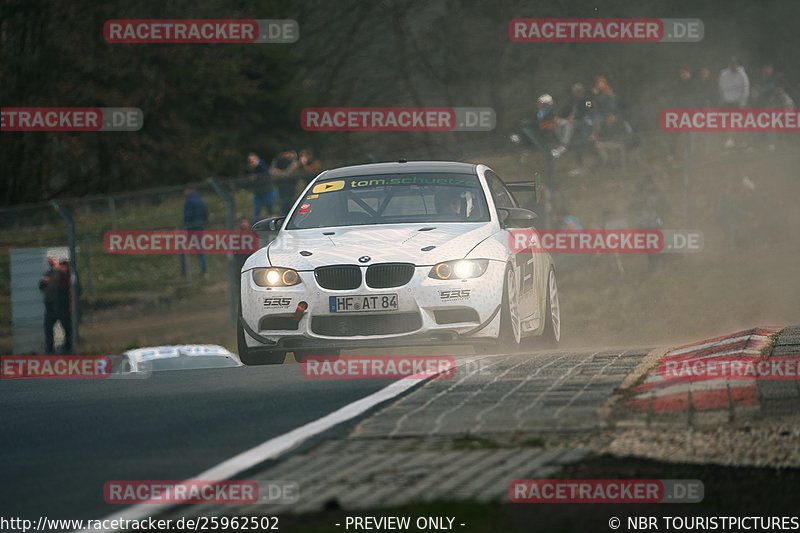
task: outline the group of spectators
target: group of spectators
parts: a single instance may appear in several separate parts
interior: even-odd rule
[[[574,150],[578,164],[582,166],[582,155],[588,150],[597,150],[604,160],[603,142],[635,142],[631,125],[624,116],[623,108],[616,93],[605,76],[599,75],[594,78],[593,86],[587,90],[583,83],[573,83],[568,100],[559,105],[550,94],[543,94],[538,97],[535,119],[526,123],[523,130],[530,141],[538,148],[556,158],[561,157],[569,148]],[[521,139],[516,134],[512,140],[518,143]]]
[[[618,143],[624,143],[628,147],[635,146],[638,141],[621,101],[605,76],[597,75],[588,90],[582,83],[573,83],[569,96],[560,104],[548,93],[538,96],[535,117],[522,125],[525,136],[535,147],[555,158],[561,157],[567,150],[574,151],[578,165],[582,166],[583,154],[595,150],[602,160],[607,160],[607,149]],[[785,80],[775,75],[771,62],[764,63],[757,78],[752,83],[740,61],[734,56],[715,78],[706,65],[693,72],[687,67],[678,68],[678,76],[662,100],[663,107],[684,108],[794,108],[794,102],[788,93]],[[768,150],[774,150],[776,134],[772,133],[730,136],[724,140],[723,148],[732,149],[739,144],[743,149],[768,139]],[[679,134],[674,134],[669,155],[673,157],[677,150]],[[511,139],[516,143],[522,142],[521,135],[515,134]]]
[[[45,310],[44,326],[46,354],[55,354],[54,339],[54,327],[59,321],[64,332],[64,341],[62,347],[62,353],[66,354],[71,353],[73,346],[72,323],[72,284],[69,261],[65,259],[60,261],[55,257],[50,256],[48,260],[48,269],[39,282],[39,289],[43,294]]]
[[[715,81],[708,67],[700,67],[695,78],[690,69],[683,67],[679,68],[678,79],[673,86],[671,107],[682,108],[711,108],[715,107],[726,108],[794,108],[794,103],[786,89],[787,85],[784,79],[775,75],[773,65],[769,62],[763,63],[759,74],[753,84],[740,60],[735,57],[731,57],[727,66],[720,73]],[[775,132],[766,133],[769,151],[775,149]],[[733,136],[728,136],[724,143],[724,148],[731,149],[737,146]],[[763,139],[765,134],[750,135],[750,144],[758,144]],[[675,154],[678,136],[673,137],[671,155]],[[747,136],[740,136],[740,146],[748,147]]]
[[[513,143],[532,146],[548,155],[548,160],[540,208],[544,211],[544,218],[541,222],[544,226],[558,227],[569,217],[556,209],[552,202],[550,187],[550,158],[559,159],[569,150],[574,156],[578,166],[569,172],[572,177],[583,172],[583,156],[595,152],[603,162],[607,162],[609,153],[612,149],[633,147],[638,142],[625,113],[625,108],[618,95],[605,76],[597,75],[588,89],[582,82],[571,84],[569,95],[560,103],[549,93],[538,96],[536,113],[532,120],[524,120],[522,130],[525,135],[515,134],[510,137]],[[580,227],[576,219],[571,221],[573,226]]]
[[[258,221],[264,208],[268,215],[276,214],[276,203],[280,205],[280,214],[287,215],[297,195],[298,188],[304,186],[304,181],[313,178],[321,169],[321,163],[315,158],[311,149],[302,149],[298,155],[291,147],[286,146],[272,161],[269,166],[254,152],[249,153],[247,159],[247,168],[249,184],[253,191],[253,222]],[[184,192],[185,197],[183,219],[183,229],[193,231],[203,231],[208,221],[208,209],[202,198],[194,188],[188,187]],[[204,254],[196,254],[200,263],[201,271],[204,278],[208,278],[206,258]],[[181,274],[184,280],[187,276],[186,255],[181,255]],[[239,230],[249,230],[251,222],[244,218],[239,223]]]
[[[312,178],[321,170],[321,162],[315,158],[311,149],[302,149],[298,155],[290,146],[286,146],[272,161],[269,166],[254,152],[248,153],[248,166],[249,180],[253,190],[253,221],[259,220],[262,212],[265,208],[269,216],[275,214],[275,204],[279,201],[281,214],[287,215],[297,196],[298,188],[305,181]]]
[[[786,82],[780,77],[774,75],[774,69],[772,64],[768,62],[762,65],[760,74],[755,83],[751,84],[750,80],[741,63],[737,58],[733,57],[726,68],[721,71],[718,82],[721,107],[782,108],[793,107],[794,103],[786,91]]]

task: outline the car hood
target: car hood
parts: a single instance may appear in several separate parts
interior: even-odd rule
[[[249,264],[250,267],[262,266],[267,257],[270,265],[303,270],[312,270],[320,266],[336,264],[370,264],[390,262],[407,262],[419,265],[432,265],[440,261],[463,258],[473,248],[495,232],[490,223],[441,223],[434,224],[407,226],[353,226],[304,230],[281,231],[277,239],[267,247],[266,254],[258,253],[254,256],[259,264]],[[369,257],[369,261],[359,262],[362,257]]]

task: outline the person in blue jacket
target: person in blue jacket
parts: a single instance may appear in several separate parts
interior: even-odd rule
[[[184,191],[185,201],[184,206],[183,229],[191,231],[203,231],[208,220],[208,210],[206,204],[193,187],[187,187]],[[207,265],[205,254],[197,254],[201,265],[202,274],[204,278],[208,278]],[[187,267],[185,254],[181,254],[181,272],[184,279],[187,275]]]

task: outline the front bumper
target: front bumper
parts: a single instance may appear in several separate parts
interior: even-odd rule
[[[312,271],[300,272],[302,283],[292,287],[268,288],[255,285],[250,271],[242,272],[242,314],[240,318],[248,347],[292,350],[296,348],[352,348],[446,344],[473,344],[495,341],[498,334],[505,267],[501,262],[491,261],[481,277],[465,280],[438,280],[427,277],[431,266],[416,267],[412,279],[403,286],[377,289],[366,286],[363,274],[361,285],[353,290],[331,290],[319,287]],[[397,309],[390,311],[372,311],[332,312],[330,299],[357,296],[384,296],[397,295]],[[301,301],[308,305],[299,320],[295,320],[295,314]]]

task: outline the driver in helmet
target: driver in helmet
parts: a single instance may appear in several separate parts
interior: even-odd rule
[[[435,205],[437,214],[444,219],[449,220],[463,220],[466,218],[463,210],[461,193],[458,189],[448,188],[440,188],[435,194]]]

